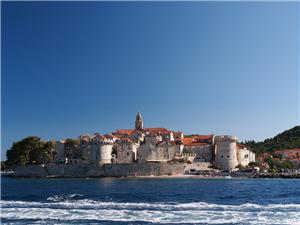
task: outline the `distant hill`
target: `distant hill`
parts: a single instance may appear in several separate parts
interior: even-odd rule
[[[269,138],[261,142],[249,141],[243,142],[258,154],[260,154],[264,152],[272,152],[272,151],[285,149],[300,148],[300,126],[296,126],[279,134],[272,138]]]

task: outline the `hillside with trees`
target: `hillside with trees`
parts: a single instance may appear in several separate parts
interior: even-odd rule
[[[276,150],[291,149],[296,148],[300,148],[300,126],[296,126],[279,134],[272,138],[269,138],[261,142],[250,141],[246,141],[242,144],[244,144],[248,146],[254,151],[258,154],[260,154],[266,152],[272,152]]]

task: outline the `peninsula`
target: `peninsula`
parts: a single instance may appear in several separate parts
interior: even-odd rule
[[[153,128],[145,128],[143,119],[141,114],[137,113],[134,126],[134,129],[120,129],[108,134],[103,135],[98,133],[93,135],[85,134],[79,136],[78,139],[68,139],[64,140],[47,142],[49,152],[48,156],[28,163],[21,163],[14,170],[14,176],[55,177],[89,177],[112,176],[118,177],[123,176],[150,176],[182,174],[200,170],[209,171],[234,171],[238,167],[246,167],[250,164],[255,162],[255,153],[244,145],[239,143],[237,137],[228,135],[217,136],[212,134],[204,135],[197,134],[187,135],[180,131],[173,131],[163,127]],[[7,154],[9,156],[13,150],[9,150]],[[30,157],[35,151],[29,153],[28,157]]]

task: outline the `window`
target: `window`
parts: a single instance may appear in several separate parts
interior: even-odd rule
[[[229,158],[229,155],[226,157]]]
[[[221,155],[221,158],[223,158],[223,155]]]
[[[127,156],[129,156],[129,154],[131,153],[127,152]]]

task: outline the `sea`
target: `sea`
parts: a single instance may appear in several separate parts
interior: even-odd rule
[[[279,224],[300,224],[300,179],[206,179],[164,178],[101,178],[79,179],[37,179],[2,177],[1,182],[1,224],[8,224]]]

